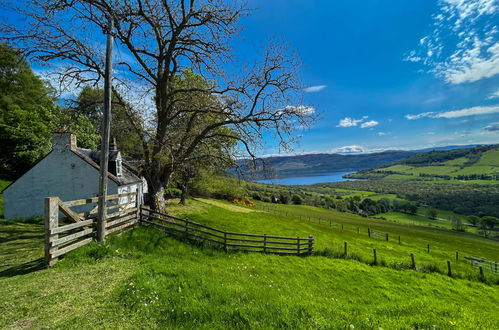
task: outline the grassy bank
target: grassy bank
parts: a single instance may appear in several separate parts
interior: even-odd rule
[[[443,252],[461,245],[466,253],[482,253],[487,256],[497,255],[497,244],[474,236],[420,227],[413,228],[380,220],[371,220],[348,214],[336,220],[347,225],[399,231],[403,235],[413,234],[414,245],[373,240],[358,234],[353,230],[342,230],[301,220],[292,216],[281,216],[216,200],[192,200],[187,207],[174,206],[169,209],[172,213],[221,228],[246,232],[302,236],[315,235],[319,255],[308,257],[288,257],[240,253],[228,254],[177,241],[154,229],[140,227],[119,236],[112,236],[104,246],[93,243],[70,254],[51,269],[42,269],[43,224],[2,221],[0,233],[0,296],[4,297],[1,303],[0,327],[13,328],[273,328],[281,327],[294,328],[455,328],[493,328],[499,321],[497,310],[499,287],[490,282],[482,283],[470,274],[468,279],[453,278],[437,273],[390,267],[389,263],[400,255],[406,259],[409,250],[416,252],[419,267],[423,267],[423,242],[430,238],[441,239],[425,262],[441,261]],[[345,239],[349,241],[353,254],[368,259],[372,247],[376,247],[386,266],[372,266],[362,260],[340,259],[323,252],[340,250]],[[311,207],[282,205],[289,212],[306,215],[319,214],[325,217],[326,210]],[[466,276],[465,269],[475,270],[463,261],[456,269]]]

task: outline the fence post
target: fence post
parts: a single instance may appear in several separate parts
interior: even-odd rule
[[[411,258],[411,266],[413,269],[417,269],[416,268],[415,258],[413,253],[410,254]]]
[[[226,253],[228,251],[227,242],[227,233],[225,229],[224,232],[224,248]]]
[[[483,280],[481,281],[485,280],[485,278],[483,268],[482,266],[479,266],[480,276],[480,280]]]
[[[368,228],[368,236],[370,239],[371,235],[371,230],[372,229]]]
[[[347,253],[347,243],[345,240],[344,245],[344,255],[346,259]]]
[[[53,235],[52,230],[58,227],[59,221],[59,197],[48,197],[44,199],[45,205],[45,262],[47,267],[51,266],[57,262],[58,258],[51,258],[52,253],[51,248],[52,242],[58,238],[57,234]]]
[[[446,274],[451,277],[452,277],[451,266],[451,264],[449,260],[447,262],[448,273]]]
[[[373,264],[376,265],[377,263],[377,257],[376,248],[374,248],[373,251]]]
[[[310,234],[308,241],[309,239],[309,247],[308,251],[310,255],[311,254],[313,253],[313,245],[314,237],[311,235]]]
[[[342,231],[344,229],[344,225],[342,224],[341,223]]]
[[[459,255],[458,251],[456,251],[456,261],[458,261]]]
[[[385,233],[385,237],[386,241],[389,241],[389,234],[387,233]]]
[[[301,254],[300,253],[300,239],[301,238],[297,237],[297,255]]]
[[[430,253],[430,245],[428,242],[427,248],[427,252]]]
[[[268,235],[264,234],[264,253],[268,252],[267,251],[267,236]]]
[[[401,244],[400,235],[398,237],[398,244],[400,245]]]

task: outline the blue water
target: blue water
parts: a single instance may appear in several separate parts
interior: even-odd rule
[[[318,183],[331,182],[337,182],[341,181],[352,180],[353,179],[346,179],[342,176],[355,172],[335,172],[319,176],[298,177],[280,178],[265,180],[257,180],[257,182],[270,184],[293,185],[306,185]]]

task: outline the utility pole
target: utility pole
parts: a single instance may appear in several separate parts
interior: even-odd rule
[[[101,142],[100,163],[99,189],[98,212],[97,240],[104,243],[106,232],[107,203],[106,199],[107,195],[108,175],[109,149],[111,110],[112,84],[112,61],[113,39],[112,33],[114,28],[113,18],[109,17],[107,33],[106,58],[105,69],[103,117]]]

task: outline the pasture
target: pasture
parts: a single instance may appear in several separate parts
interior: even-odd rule
[[[498,254],[498,243],[469,234],[462,234],[440,229],[404,225],[377,219],[368,219],[345,213],[337,213],[309,206],[269,205],[260,204],[250,212],[242,211],[240,206],[217,200],[190,200],[185,208],[172,203],[169,210],[173,214],[222,229],[246,232],[301,236],[315,235],[317,255],[301,257],[238,253],[226,253],[171,238],[161,231],[140,227],[118,236],[109,237],[105,245],[93,243],[70,253],[51,269],[43,269],[38,261],[43,252],[43,224],[36,221],[32,223],[1,221],[1,241],[0,296],[5,297],[1,303],[0,327],[7,328],[104,328],[273,328],[353,328],[491,328],[499,322],[497,310],[499,288],[491,274],[487,273],[486,284],[479,281],[476,270],[464,261],[452,262],[455,278],[438,272],[435,268],[443,268],[446,260],[453,258],[456,248],[462,253],[492,258]],[[402,244],[368,238],[365,232],[368,227],[402,236]],[[344,229],[307,220],[307,216],[328,217],[344,225]],[[415,253],[418,271],[407,268],[410,253]],[[371,265],[372,247],[378,250],[378,266]],[[270,206],[290,215],[281,215],[265,210],[263,206]],[[342,256],[344,240],[349,242],[348,256]],[[425,251],[427,242],[431,242],[431,253]]]

